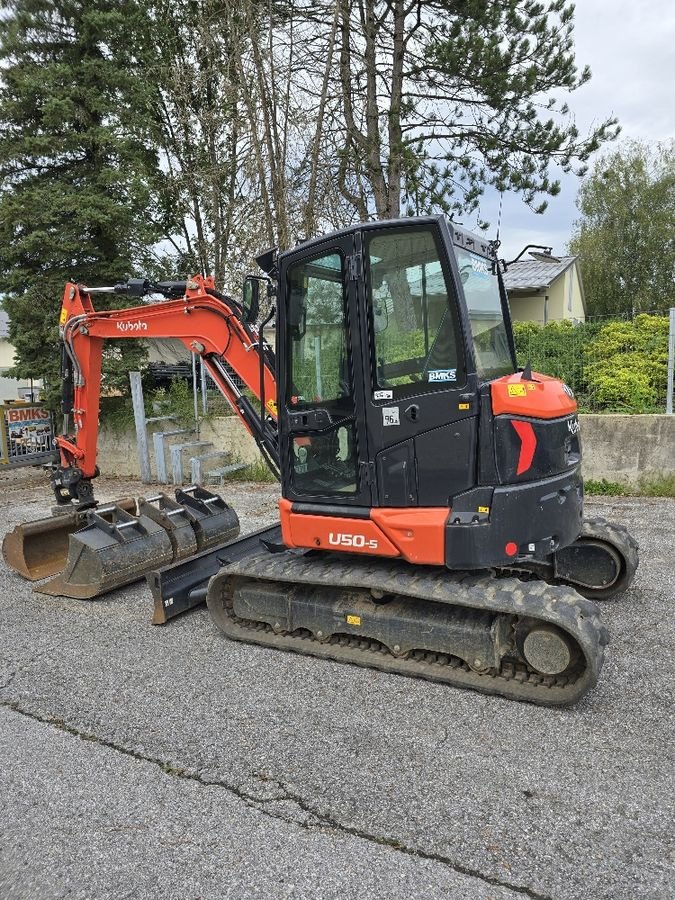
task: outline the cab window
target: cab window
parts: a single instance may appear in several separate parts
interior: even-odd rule
[[[320,410],[323,417],[317,424],[291,437],[291,481],[294,489],[299,495],[355,494],[358,489],[357,447],[354,397],[352,387],[351,364],[348,348],[348,320],[345,285],[344,260],[341,254],[336,251],[291,266],[288,273],[288,344],[290,351],[289,379],[286,394],[286,406],[291,413],[306,413],[307,423],[311,422],[312,410]]]
[[[459,335],[454,294],[450,288],[441,264],[437,242],[431,229],[406,229],[371,236],[368,243],[369,283],[369,300],[374,361],[374,390],[390,391],[392,397],[457,386],[465,383],[465,370]]]

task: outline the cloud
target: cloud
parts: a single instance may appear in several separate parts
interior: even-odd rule
[[[675,4],[670,0],[653,0],[649,3],[637,3],[624,0],[584,0],[575,7],[575,45],[578,68],[589,65],[593,73],[590,82],[566,98],[582,134],[612,115],[617,117],[622,128],[621,138],[633,138],[655,143],[675,137],[675,105],[672,98],[672,85],[675,80]],[[554,252],[562,253],[571,235],[573,222],[578,217],[575,201],[580,182],[576,176],[566,176],[552,170],[552,174],[561,179],[561,195],[550,199],[548,211],[540,216],[532,213],[517,195],[503,196],[500,255],[512,259],[527,242],[553,246]],[[482,203],[480,216],[492,223],[488,235],[494,237],[498,220],[499,196],[493,191],[487,191]],[[467,219],[464,224],[474,228],[477,219]]]

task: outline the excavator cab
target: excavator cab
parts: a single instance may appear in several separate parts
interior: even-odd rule
[[[284,399],[280,421],[281,455],[290,461],[283,474],[283,495],[292,501],[381,507],[448,506],[449,498],[474,484],[478,409],[477,396],[480,379],[516,371],[507,300],[500,286],[490,246],[450,227],[442,217],[362,226],[305,245],[279,257],[279,328],[286,352],[279,354],[279,386]],[[421,468],[419,458],[430,462]]]
[[[576,404],[570,390],[557,380],[517,371],[509,308],[493,244],[439,217],[362,224],[304,244],[278,256],[278,314],[277,366],[282,535],[286,546],[346,549],[407,558],[412,562],[471,569],[533,560],[550,561],[553,552],[574,543],[582,527],[582,490]]]

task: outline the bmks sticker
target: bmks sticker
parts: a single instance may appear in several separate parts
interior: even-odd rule
[[[456,369],[429,370],[428,375],[428,382],[452,382],[456,381]]]

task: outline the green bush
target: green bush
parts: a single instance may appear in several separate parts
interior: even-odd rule
[[[552,322],[542,326],[529,322],[514,322],[514,335],[518,364],[523,367],[529,362],[532,366],[533,370],[562,379],[574,390],[581,405],[587,390],[584,360],[585,347],[598,332],[599,326],[592,323],[575,324],[568,320],[560,322]]]
[[[533,370],[562,379],[575,391],[580,410],[584,412],[600,411],[638,413],[660,412],[664,410],[667,375],[668,318],[641,314],[632,321],[614,320],[602,324],[591,322],[574,325],[568,321],[549,323],[543,326],[528,322],[514,322],[514,336],[519,366],[524,366],[530,361]]]
[[[589,342],[585,350],[587,359],[586,374],[589,389],[595,402],[608,410],[635,413],[659,412],[664,410],[666,396],[668,341],[669,322],[667,318],[642,314],[631,321],[612,321],[603,326],[593,340]]]

